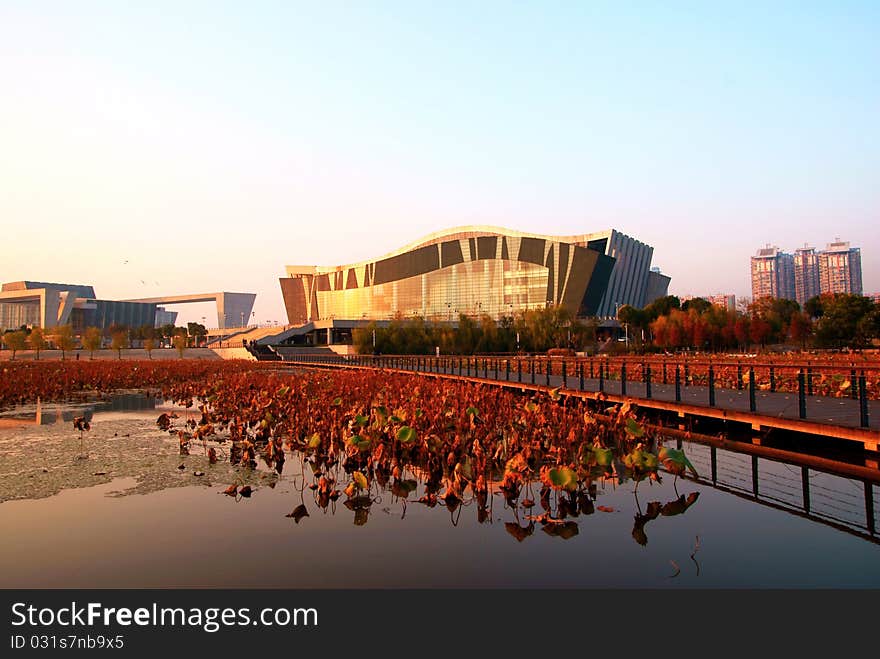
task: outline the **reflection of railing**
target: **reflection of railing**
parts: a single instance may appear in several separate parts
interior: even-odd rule
[[[703,477],[699,481],[711,484],[713,488],[818,522],[880,544],[877,534],[877,522],[874,504],[876,497],[874,490],[880,482],[880,472],[847,463],[745,444],[740,445],[741,452],[721,449],[699,442],[720,443],[717,438],[696,438],[692,435],[687,451],[689,458]],[[820,463],[830,465],[824,469],[817,469],[810,466]],[[838,483],[836,487],[829,487],[828,480]],[[771,458],[756,455],[757,453],[776,456]],[[861,475],[871,476],[870,480],[857,477]],[[724,442],[727,447],[738,443]]]

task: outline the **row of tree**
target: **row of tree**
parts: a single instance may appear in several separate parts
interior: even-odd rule
[[[667,349],[692,348],[703,350],[745,349],[752,346],[765,346],[769,344],[792,343],[804,348],[810,345],[821,348],[864,347],[880,337],[880,307],[869,298],[848,294],[825,294],[809,299],[802,309],[795,300],[764,298],[756,300],[748,307],[747,313],[741,313],[716,306],[698,297],[682,304],[675,295],[662,298],[642,309],[625,306],[619,310],[618,319],[625,324],[637,348],[651,346]]]
[[[583,321],[577,319],[563,306],[554,306],[543,309],[530,310],[503,317],[497,322],[490,316],[485,314],[475,318],[463,314],[459,316],[457,328],[445,323],[431,323],[420,317],[392,319],[385,328],[373,323],[353,331],[353,343],[360,354],[429,354],[438,349],[444,354],[509,353],[520,351],[536,352],[556,348],[570,348],[581,349],[596,342],[598,322],[594,319]]]
[[[0,338],[0,342],[13,353],[12,360],[18,351],[29,349],[33,350],[37,360],[41,352],[51,347],[62,351],[62,361],[66,358],[67,353],[76,349],[88,351],[91,359],[96,351],[106,346],[117,351],[120,359],[123,351],[136,345],[146,350],[150,359],[153,350],[162,345],[173,345],[181,355],[186,348],[203,343],[208,330],[198,323],[188,323],[188,327],[176,327],[171,323],[158,328],[146,326],[131,328],[121,325],[112,325],[104,331],[97,327],[86,327],[79,335],[75,334],[71,325],[62,325],[45,330],[40,327],[23,327],[18,330],[5,332]]]

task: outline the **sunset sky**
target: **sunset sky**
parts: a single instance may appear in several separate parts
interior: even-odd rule
[[[481,223],[554,235],[616,228],[655,247],[654,262],[672,277],[671,294],[749,293],[749,256],[768,242],[792,251],[806,242],[819,248],[838,237],[862,248],[865,293],[880,292],[880,7],[878,2],[256,2],[156,2],[152,3],[0,1],[0,281],[31,279],[95,285],[98,296],[112,299],[222,290],[257,292],[256,321],[286,323],[278,281],[286,264],[338,264],[375,257],[440,228]],[[180,319],[216,324],[211,305],[180,307]]]

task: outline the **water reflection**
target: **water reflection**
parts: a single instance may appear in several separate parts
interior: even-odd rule
[[[124,394],[115,394],[99,400],[84,402],[54,402],[44,403],[39,398],[35,404],[18,406],[0,412],[0,427],[21,427],[31,425],[51,425],[59,423],[70,423],[77,417],[82,417],[91,422],[95,413],[99,412],[103,414],[115,412],[135,412],[152,410],[163,403],[162,399],[140,393],[128,393]]]
[[[451,491],[441,472],[428,466],[399,463],[400,472],[390,473],[307,452],[287,451],[268,460],[258,447],[252,469],[229,465],[230,443],[191,441],[188,455],[178,455],[177,436],[156,428],[155,402],[128,400],[104,408],[94,407],[93,431],[115,443],[114,425],[101,413],[141,406],[144,432],[139,440],[144,462],[180,484],[209,482],[201,487],[171,487],[157,477],[155,489],[137,489],[135,479],[64,492],[46,499],[0,503],[0,528],[10,529],[17,542],[0,544],[0,562],[17,567],[0,575],[0,587],[155,587],[170,586],[287,587],[581,586],[602,587],[851,587],[880,586],[880,548],[875,529],[877,480],[855,477],[863,472],[842,462],[837,470],[817,468],[809,459],[792,454],[784,461],[757,454],[692,441],[682,447],[700,476],[674,476],[661,470],[661,480],[631,478],[621,463],[596,472],[573,491],[549,488],[537,478],[527,478],[515,492],[504,488],[500,473],[487,484],[487,491]],[[364,468],[369,484],[350,497],[341,492],[355,470]],[[158,467],[154,448],[161,443],[171,450]],[[206,448],[216,448],[222,462],[211,465]],[[257,545],[261,559],[245,562],[232,557],[252,556]],[[184,412],[171,430],[187,427]],[[81,408],[68,410],[70,417],[84,415]],[[70,426],[57,429],[73,437]],[[81,467],[92,474],[92,462]],[[232,486],[234,496],[222,496]]]

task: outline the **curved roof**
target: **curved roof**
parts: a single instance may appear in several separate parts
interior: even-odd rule
[[[334,266],[300,266],[290,265],[286,266],[288,275],[297,274],[330,272],[359,267],[399,255],[422,247],[447,241],[488,236],[504,236],[518,238],[524,237],[541,239],[567,243],[585,243],[596,238],[605,237],[611,235],[611,230],[582,234],[563,236],[558,236],[522,231],[487,225],[464,225],[440,230],[406,244],[391,252],[372,258],[358,262]]]

